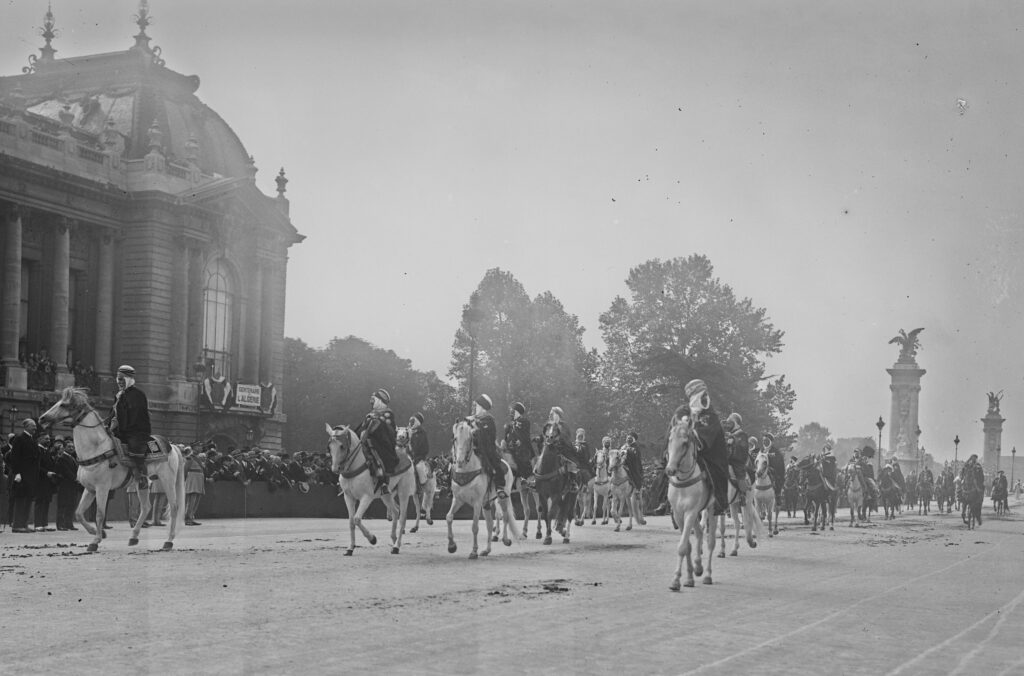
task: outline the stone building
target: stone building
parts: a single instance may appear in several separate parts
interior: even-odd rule
[[[0,78],[0,258],[3,262],[0,339],[0,420],[6,433],[17,419],[40,414],[63,387],[77,384],[91,388],[97,407],[105,411],[114,401],[113,373],[121,362],[135,366],[138,384],[149,395],[154,431],[180,442],[215,439],[220,447],[250,445],[279,450],[285,417],[281,412],[286,271],[288,247],[304,240],[290,221],[283,168],[277,178],[277,196],[266,196],[255,186],[256,164],[228,124],[195,96],[200,79],[170,70],[146,34],[150,13],[144,0],[138,10],[136,43],[124,51],[61,59],[54,58],[54,16],[48,10],[41,33],[46,43],[21,74]]]

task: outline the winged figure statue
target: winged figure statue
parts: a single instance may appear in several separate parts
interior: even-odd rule
[[[922,348],[917,335],[925,329],[923,327],[914,329],[908,333],[901,328],[898,335],[889,340],[889,344],[900,344],[900,350],[899,361],[914,361],[917,351]]]

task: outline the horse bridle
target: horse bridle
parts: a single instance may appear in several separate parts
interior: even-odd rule
[[[360,439],[358,443],[350,447],[344,456],[338,462],[338,468],[335,473],[341,474],[350,469],[352,462],[356,455],[356,451],[364,444],[364,440]],[[348,433],[350,440],[353,434],[350,428],[344,426],[343,431]],[[342,445],[341,439],[333,437],[329,443],[336,443]]]
[[[458,440],[453,437],[452,446],[452,459],[456,466],[462,466],[469,462],[469,457],[472,453],[472,449],[474,444],[473,431],[472,427],[468,422],[464,423],[470,428],[470,437],[467,445],[469,449],[464,460],[459,457],[457,444]]]
[[[692,481],[691,477],[698,469],[696,454],[699,440],[692,438],[687,438],[683,443],[684,445],[689,444],[693,446],[692,450],[690,454],[692,456],[690,466],[683,472],[679,466],[688,454],[681,452],[675,466],[670,466],[666,465],[665,473],[671,484],[677,487],[682,487]],[[686,426],[685,436],[691,437],[691,430],[687,422]],[[681,424],[677,424],[673,428],[674,432]],[[682,474],[684,478],[681,481],[678,477]]]

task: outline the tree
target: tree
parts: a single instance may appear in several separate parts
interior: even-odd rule
[[[425,420],[424,424],[433,455],[444,452],[450,439],[450,427],[460,414],[456,391],[432,372],[424,373],[413,369],[409,360],[401,358],[392,351],[378,348],[360,338],[351,336],[341,339],[335,337],[324,350],[311,349],[300,340],[286,338],[285,353],[286,392],[285,411],[289,418],[282,445],[289,450],[321,450],[325,447],[324,423],[356,425],[370,409],[370,394],[382,386],[390,392],[397,424],[401,426],[416,412],[423,412]]]
[[[756,307],[749,298],[738,299],[731,288],[714,277],[712,264],[705,256],[693,255],[666,261],[654,259],[632,269],[626,281],[631,298],[615,297],[608,311],[601,315],[600,326],[606,347],[600,363],[600,381],[612,394],[614,423],[621,428],[639,427],[642,435],[654,441],[655,450],[662,446],[671,412],[686,399],[682,390],[688,381],[697,377],[707,382],[715,408],[723,415],[733,411],[740,412],[749,431],[771,432],[783,440],[788,434],[795,393],[784,377],[765,375],[765,358],[781,352],[783,335],[767,318],[766,309]]]
[[[830,431],[819,423],[815,422],[811,422],[800,427],[796,439],[793,451],[797,455],[802,456],[814,453],[820,453],[827,441],[832,441]]]
[[[572,425],[588,428],[591,437],[604,433],[607,416],[596,387],[596,353],[587,351],[582,340],[584,331],[575,315],[568,313],[560,301],[548,291],[539,294],[531,301],[521,283],[509,272],[495,268],[487,271],[463,309],[462,321],[455,335],[449,376],[455,378],[464,397],[472,389],[473,394],[486,393],[492,398],[496,415],[500,418],[514,401],[523,401],[534,424],[542,422],[553,405],[562,407]]]

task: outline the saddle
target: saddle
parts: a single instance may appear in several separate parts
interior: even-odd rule
[[[162,462],[167,461],[170,453],[170,444],[165,437],[158,435],[151,435],[147,440],[145,460],[147,464],[151,462]],[[126,464],[129,456],[121,441],[115,437],[111,437],[113,441],[116,458],[111,456],[109,467],[114,468],[118,461]]]

